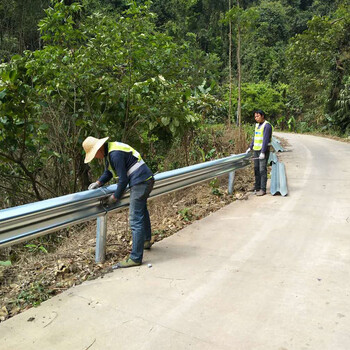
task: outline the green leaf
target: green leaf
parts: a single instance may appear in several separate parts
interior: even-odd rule
[[[2,100],[6,95],[6,89],[0,92],[0,100]]]
[[[43,246],[39,246],[39,250],[46,254],[48,253],[47,249]]]
[[[11,70],[9,74],[9,78],[11,82],[12,81],[13,82],[17,77],[17,71],[13,70]]]
[[[38,246],[34,244],[26,244],[25,247],[28,248],[35,248]]]
[[[40,105],[44,107],[48,107],[49,106],[47,102],[42,100],[38,102],[39,104]]]
[[[86,121],[83,119],[77,119],[75,123],[77,127],[78,126],[82,126],[86,124]]]
[[[14,61],[18,60],[22,58],[22,56],[18,55],[14,55],[13,57],[12,55],[12,59],[11,57],[12,61]]]
[[[170,128],[170,130],[174,135],[176,131],[176,128],[172,123],[169,128]]]
[[[162,117],[161,120],[164,126],[165,126],[169,125],[170,121],[170,118],[168,117]]]
[[[2,266],[7,267],[12,265],[11,261],[7,260],[8,261],[0,261],[0,266]]]
[[[54,151],[54,152],[51,153],[58,158],[61,158],[61,155],[58,153]]]
[[[45,131],[49,129],[49,125],[46,123],[44,123],[40,125],[39,128],[40,130]]]

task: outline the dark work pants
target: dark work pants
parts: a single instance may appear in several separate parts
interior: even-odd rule
[[[258,159],[254,159],[254,164],[255,184],[255,190],[257,191],[262,190],[266,193],[267,175],[267,163],[269,156],[269,150],[267,150],[265,154],[265,159],[260,160]],[[254,151],[253,156],[254,158],[258,158],[260,154],[261,151]]]
[[[151,240],[151,226],[149,214],[147,206],[147,200],[153,188],[154,182],[153,178],[149,180],[133,186],[130,189],[130,197],[129,218],[133,241],[132,250],[130,256],[131,260],[138,262],[142,262],[143,255],[144,245],[145,240]]]

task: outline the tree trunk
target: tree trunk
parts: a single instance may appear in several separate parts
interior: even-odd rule
[[[88,187],[90,183],[89,174],[90,167],[89,165],[84,163],[84,159],[81,155],[79,158],[79,161],[80,159],[78,178],[79,176],[81,186],[81,190],[86,190]]]
[[[238,124],[239,129],[241,129],[241,62],[240,58],[241,40],[241,32],[239,19],[238,18],[237,29],[237,64],[238,92],[237,110]],[[238,8],[240,6],[239,1],[240,0],[237,0],[237,4]]]
[[[229,107],[228,120],[228,124],[229,128],[231,126],[232,110],[232,22],[230,18],[229,25],[229,64],[228,62],[229,68]],[[231,10],[231,0],[229,0],[229,10]]]

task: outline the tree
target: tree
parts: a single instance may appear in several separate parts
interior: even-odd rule
[[[250,29],[252,25],[255,12],[254,13],[254,9],[249,9],[245,10],[239,6],[241,1],[237,0],[236,5],[227,12],[227,19],[230,24],[230,29],[232,20],[236,27],[236,52],[237,74],[237,123],[240,129],[241,127],[241,92],[242,76],[241,53],[241,47],[242,33],[246,34]],[[229,82],[230,86],[229,97],[229,101],[231,101],[232,90],[231,87],[231,73]],[[231,52],[231,41],[232,39],[230,34],[230,54]],[[230,69],[231,67],[231,58],[230,61]]]
[[[14,57],[10,65],[3,65],[0,69],[0,157],[1,161],[0,174],[0,185],[5,195],[8,199],[9,205],[22,203],[26,201],[30,198],[39,200],[44,198],[43,192],[55,193],[47,185],[40,181],[40,172],[43,166],[43,158],[47,158],[48,154],[45,151],[45,145],[47,141],[45,134],[47,126],[39,122],[37,112],[40,101],[35,101],[35,94],[31,85],[31,81],[26,75],[26,71],[24,65],[25,61],[19,57]]]
[[[246,22],[252,21],[245,34],[245,44],[242,51],[243,63],[243,71],[246,81],[258,82],[261,81],[269,81],[272,83],[285,82],[284,75],[285,50],[290,34],[290,28],[289,21],[286,10],[279,2],[273,2],[264,0],[257,6],[250,8],[248,13],[250,17],[247,18]]]
[[[40,37],[37,25],[38,20],[44,16],[44,9],[49,5],[50,1],[48,0],[34,0],[30,1],[20,0],[8,0],[0,2],[0,61],[4,60],[8,61],[13,54],[20,54],[25,50],[34,50],[40,47]]]
[[[177,44],[167,35],[157,31],[154,24],[154,14],[149,11],[149,3],[138,7],[135,2],[121,15],[97,12],[89,14],[79,2],[68,6],[57,0],[46,12],[46,16],[40,23],[43,48],[32,52],[26,51],[21,62],[22,76],[29,90],[33,108],[22,113],[34,123],[31,127],[35,131],[45,126],[47,137],[43,143],[37,134],[23,133],[23,152],[30,152],[27,148],[29,135],[36,143],[33,149],[37,156],[37,161],[32,164],[36,176],[31,182],[36,186],[40,179],[44,179],[49,190],[36,191],[38,199],[65,194],[86,188],[89,181],[87,167],[83,162],[81,143],[87,135],[102,136],[108,135],[113,139],[125,141],[132,144],[144,154],[150,149],[150,143],[160,141],[171,143],[175,136],[180,138],[201,119],[201,115],[195,111],[197,100],[194,96],[197,84],[201,84],[207,74],[200,63],[206,61],[215,66],[215,60],[210,60],[203,54],[196,55],[189,37],[188,42],[181,45]],[[4,100],[2,115],[6,116],[7,108],[11,108],[9,102]],[[15,80],[13,89],[20,89],[21,81]],[[4,135],[9,138],[9,129],[4,128]],[[19,167],[19,163],[12,159],[12,166]],[[9,70],[14,61],[4,67]]]
[[[308,116],[314,119],[315,124],[324,125],[328,120],[330,127],[338,126],[343,133],[347,127],[348,123],[339,117],[338,109],[340,105],[340,93],[345,87],[345,83],[350,72],[349,68],[350,52],[349,38],[350,26],[349,4],[341,7],[330,17],[326,16],[322,17],[316,15],[308,24],[308,30],[301,34],[296,36],[292,41],[288,51],[288,67],[293,90],[302,100],[304,104],[304,111],[309,110]]]

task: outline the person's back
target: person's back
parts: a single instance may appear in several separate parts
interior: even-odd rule
[[[113,177],[119,177],[118,187],[115,193],[115,198],[121,198],[122,195],[127,185],[131,187],[150,179],[153,175],[151,171],[137,151],[127,144],[119,142],[109,142],[105,144],[105,158],[106,164],[105,171],[99,179],[98,181],[103,184],[109,181]]]

